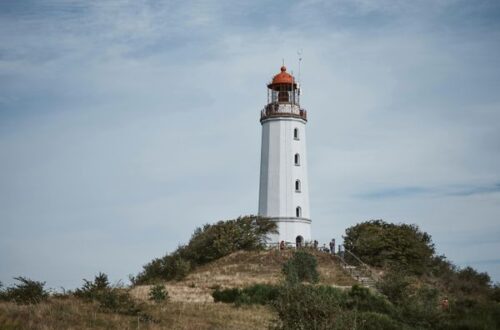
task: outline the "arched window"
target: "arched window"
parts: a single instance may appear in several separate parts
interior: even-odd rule
[[[301,207],[299,206],[297,207],[296,208],[296,217],[301,217],[302,215],[301,211]]]
[[[296,192],[300,192],[301,190],[301,184],[300,180],[296,180],[295,183],[295,190]]]
[[[294,128],[294,138],[295,140],[299,140],[299,130],[298,128]]]
[[[297,154],[295,154],[294,158],[294,162],[296,166],[300,165],[300,156],[297,152]]]

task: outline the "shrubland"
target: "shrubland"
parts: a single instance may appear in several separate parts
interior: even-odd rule
[[[382,275],[374,290],[355,285],[344,289],[331,286],[318,271],[318,260],[323,260],[320,267],[336,267],[331,256],[320,252],[301,249],[294,251],[242,252],[263,250],[265,237],[276,230],[275,224],[265,219],[249,216],[197,228],[189,242],[172,253],[148,263],[133,281],[136,286],[151,282],[156,285],[139,287],[148,290],[145,299],[130,296],[130,289],[120,285],[111,285],[106,274],[98,273],[93,280],[85,280],[82,286],[73,292],[54,293],[44,287],[45,283],[18,276],[16,284],[7,288],[0,286],[0,328],[102,328],[199,329],[222,328],[253,329],[271,328],[278,329],[500,329],[500,286],[492,283],[489,276],[470,267],[459,268],[442,256],[436,255],[431,236],[414,225],[387,223],[381,220],[363,222],[347,229],[345,237],[345,247]],[[212,295],[215,303],[192,303],[173,301],[165,288],[164,282],[181,280],[188,272],[212,269],[228,258],[245,262],[245,253],[261,255],[281,265],[281,280],[260,283],[235,281],[240,287],[230,287],[231,269],[240,271],[247,268],[233,264],[226,270],[224,286],[214,286]],[[191,275],[185,281],[194,288],[198,285]],[[273,272],[279,273],[279,267],[274,266]]]
[[[384,274],[375,291],[357,285],[348,290],[341,290],[328,286],[315,284],[314,276],[297,274],[315,274],[316,266],[313,255],[299,250],[283,266],[285,281],[279,285],[259,289],[264,292],[272,290],[278,294],[267,295],[265,299],[252,299],[252,295],[245,293],[252,288],[231,289],[214,292],[214,297],[228,294],[231,299],[219,300],[238,304],[242,300],[249,304],[264,304],[272,307],[278,317],[274,328],[281,329],[500,329],[500,321],[499,286],[492,284],[488,274],[479,272],[470,267],[460,268],[447,261],[445,257],[436,255],[431,237],[414,225],[398,224],[390,224],[380,220],[363,223],[346,229],[345,248],[353,252],[364,261]],[[300,263],[300,273],[296,270]]]
[[[261,250],[265,248],[265,241],[269,234],[276,233],[277,231],[276,223],[265,218],[253,216],[244,216],[234,220],[220,221],[214,224],[207,224],[202,227],[195,230],[188,244],[180,246],[173,252],[162,257],[154,259],[143,267],[143,271],[138,274],[133,280],[134,284],[141,284],[159,281],[179,280],[185,277],[189,272],[195,268],[221,258],[237,251],[250,251]]]

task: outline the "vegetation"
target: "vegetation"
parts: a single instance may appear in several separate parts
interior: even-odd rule
[[[44,288],[46,282],[41,282],[32,280],[28,278],[22,277],[16,277],[15,280],[19,282],[10,287],[5,290],[2,289],[3,286],[0,282],[0,300],[17,302],[15,303],[20,304],[37,304],[44,300],[46,300],[48,296],[48,292]]]
[[[470,267],[460,269],[447,260],[444,256],[437,256],[430,235],[419,230],[416,225],[392,224],[379,220],[362,223],[346,229],[345,247],[371,266],[384,268],[385,275],[378,285],[380,291],[394,307],[391,312],[386,314],[395,320],[411,328],[464,329],[493,329],[500,328],[500,305],[498,301],[498,286],[492,286],[490,278],[487,273],[481,273]]]
[[[188,244],[179,248],[175,252],[145,266],[135,282],[163,281],[167,279],[182,279],[187,273],[192,272],[185,280],[127,289],[119,285],[111,285],[106,274],[100,273],[91,280],[83,280],[83,285],[74,292],[48,293],[44,288],[45,283],[19,277],[16,285],[6,288],[0,284],[0,329],[34,328],[91,328],[114,329],[136,328],[209,329],[213,328],[252,329],[272,328],[277,329],[500,329],[500,284],[493,285],[489,276],[470,267],[460,268],[455,266],[444,257],[436,255],[430,236],[411,225],[386,223],[380,220],[366,222],[349,228],[346,232],[346,247],[383,274],[375,290],[356,286],[340,289],[330,286],[341,282],[350,285],[330,254],[305,249],[261,251],[263,237],[275,229],[255,217],[246,217],[197,229]],[[387,260],[372,252],[371,248],[378,250]],[[210,304],[211,299],[222,303]]]
[[[160,258],[155,259],[143,267],[143,271],[136,276],[133,280],[134,284],[142,284],[162,280],[179,280],[185,277],[193,268],[203,265],[240,250],[250,251],[263,249],[265,241],[268,235],[277,232],[276,223],[268,219],[254,216],[245,216],[234,220],[220,221],[213,225],[207,224],[195,230],[188,244],[180,247],[172,253]]]
[[[138,316],[145,320],[150,318],[147,314],[143,313],[141,305],[134,301],[126,289],[118,286],[112,287],[109,282],[107,275],[102,272],[95,276],[94,281],[84,280],[83,286],[74,292],[74,296],[82,299],[88,302],[97,302],[100,311],[105,312],[121,314],[125,315]]]
[[[314,283],[318,282],[319,278],[319,274],[317,268],[317,261],[315,257],[311,254],[303,250],[299,250],[293,254],[293,257],[284,264],[282,270],[285,275],[287,282],[294,283],[306,281],[307,282]]]
[[[223,289],[225,290],[216,289],[212,295],[215,302],[234,303],[237,305],[248,304],[256,304],[265,305],[275,301],[279,293],[280,288],[276,285],[260,284],[256,284],[242,289],[237,288]]]
[[[435,250],[430,235],[424,232],[420,231],[419,227],[415,225],[386,223],[382,220],[373,220],[358,224],[347,229],[344,238],[344,247],[358,256],[365,262],[372,266],[396,269],[415,274],[423,274],[433,261],[433,257]]]
[[[113,329],[117,330],[128,329],[143,329],[158,330],[163,329],[188,330],[233,329],[244,330],[267,329],[273,316],[269,308],[258,305],[247,305],[236,308],[227,304],[203,304],[169,301],[167,306],[160,304],[145,304],[144,312],[152,316],[154,322],[144,320],[140,317],[101,311],[95,304],[86,302],[79,298],[70,295],[66,297],[50,297],[45,301],[37,305],[19,305],[12,302],[0,302],[0,329],[100,329],[104,330]]]
[[[153,301],[156,303],[161,303],[169,299],[168,294],[166,290],[164,285],[159,284],[157,285],[152,286],[149,292],[149,300]]]

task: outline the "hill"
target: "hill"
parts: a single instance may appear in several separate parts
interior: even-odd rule
[[[276,315],[269,306],[247,305],[236,308],[228,304],[213,302],[212,293],[216,288],[242,288],[257,284],[279,284],[284,280],[282,269],[284,263],[292,257],[294,251],[290,249],[282,251],[274,250],[248,251],[238,251],[197,268],[180,281],[168,281],[163,283],[169,295],[169,301],[165,304],[154,304],[148,298],[152,285],[138,285],[130,288],[130,296],[141,306],[141,310],[151,318],[153,322],[138,315],[129,315],[116,311],[110,312],[95,302],[89,303],[71,295],[53,295],[41,303],[24,305],[10,302],[0,302],[0,329],[48,329],[52,328],[97,329],[122,329],[139,327],[150,329],[266,329],[275,321]],[[318,261],[318,268],[320,275],[320,283],[344,289],[349,288],[356,282],[341,266],[338,260],[326,253],[311,251]]]
[[[93,329],[126,329],[133,328],[156,329],[439,329],[500,329],[500,286],[492,283],[488,275],[467,267],[463,269],[455,266],[443,256],[436,255],[431,237],[414,225],[387,223],[381,220],[363,222],[347,229],[344,237],[345,249],[340,257],[308,248],[278,250],[265,248],[265,235],[275,230],[273,223],[265,219],[250,216],[228,221],[222,221],[196,229],[190,241],[173,252],[146,264],[134,279],[131,287],[110,284],[105,274],[97,274],[93,281],[85,280],[82,286],[73,292],[56,293],[45,290],[44,283],[21,277],[17,278],[19,283],[7,288],[0,287],[0,329],[50,329],[54,328]]]
[[[284,276],[281,271],[284,263],[292,256],[293,250],[289,249],[283,251],[275,250],[249,251],[238,251],[197,268],[180,281],[170,281],[164,284],[172,301],[183,302],[196,302],[200,303],[213,302],[212,293],[215,288],[241,288],[250,286],[254,284],[278,284],[284,280]],[[349,288],[357,282],[342,268],[338,259],[326,253],[309,250],[316,258],[318,262],[318,270],[320,274],[320,279],[319,283],[342,288]],[[138,285],[131,290],[131,294],[138,299],[146,299],[151,285]]]

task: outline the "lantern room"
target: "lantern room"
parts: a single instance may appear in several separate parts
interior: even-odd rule
[[[268,89],[268,104],[275,103],[289,103],[299,105],[300,90],[298,85],[295,81],[294,77],[285,70],[287,70],[285,66],[281,66],[281,72],[274,76],[272,82],[267,85]]]

